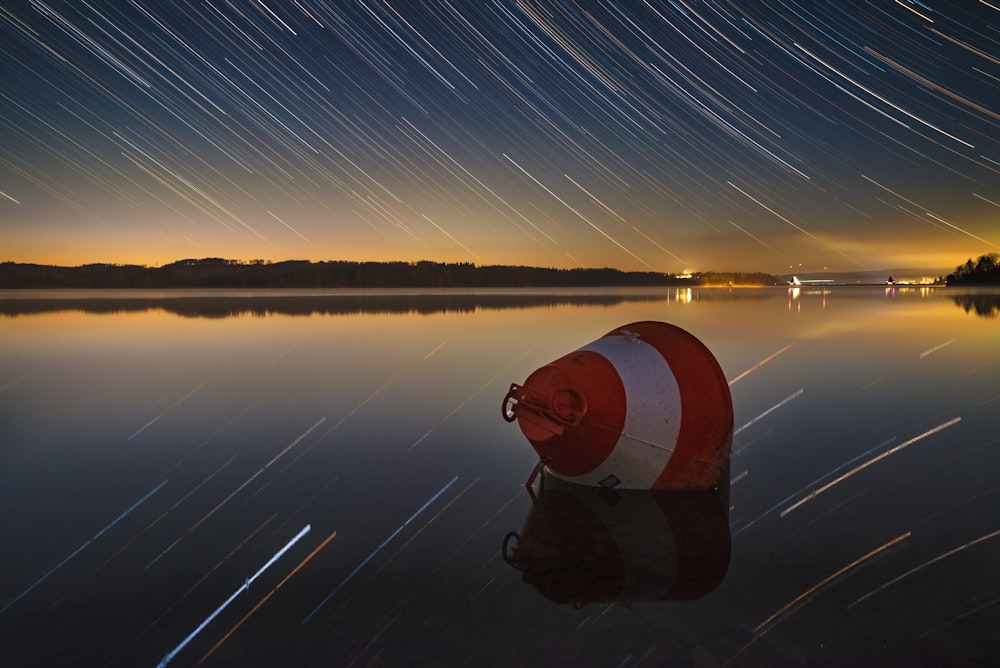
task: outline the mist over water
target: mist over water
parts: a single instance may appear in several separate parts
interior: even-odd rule
[[[312,291],[4,292],[0,300],[0,665],[265,665],[983,665],[1000,650],[1000,583],[994,573],[1000,558],[1000,292],[935,288],[834,288],[377,292]],[[537,461],[518,427],[502,420],[499,406],[510,383],[623,324],[656,319],[681,326],[709,346],[729,381],[736,415],[728,484],[714,494],[682,497],[596,492],[549,484],[533,496],[522,486]]]

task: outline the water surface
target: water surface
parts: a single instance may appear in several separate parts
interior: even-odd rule
[[[649,289],[629,291],[229,292],[3,292],[0,299],[0,662],[4,665],[250,665],[984,665],[1000,651],[1000,417],[1000,293],[946,289],[836,287],[824,289]],[[501,420],[500,403],[511,382],[622,324],[658,319],[686,328],[712,350],[729,380],[736,414],[728,484],[715,494],[667,499],[641,494],[602,495],[550,485],[532,495],[523,486],[536,458],[518,428]]]

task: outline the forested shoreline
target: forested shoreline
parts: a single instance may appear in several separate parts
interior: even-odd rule
[[[585,268],[563,269],[500,265],[478,266],[472,263],[321,261],[245,262],[215,258],[181,260],[159,267],[107,264],[91,264],[74,267],[66,267],[8,262],[0,263],[0,289],[83,288],[87,289],[272,288],[508,288],[535,287],[625,287],[685,285],[775,285],[784,283],[776,277],[761,273],[709,272],[685,276],[656,272],[626,272],[611,268]]]
[[[982,255],[974,262],[970,257],[964,265],[959,265],[953,273],[947,276],[946,281],[947,285],[962,285],[966,286],[981,285],[1000,285],[1000,254],[994,252]]]
[[[512,265],[477,265],[473,263],[411,262],[399,261],[381,262],[293,260],[274,262],[205,258],[181,260],[157,267],[101,263],[88,264],[74,267],[8,262],[0,262],[0,289],[127,289],[248,288],[252,289],[283,288],[533,288],[680,286],[764,286],[785,285],[787,277],[759,272],[702,272],[686,275],[657,272],[628,272],[606,267],[562,269]],[[1000,285],[1000,253],[988,253],[959,266],[942,281],[953,286]]]

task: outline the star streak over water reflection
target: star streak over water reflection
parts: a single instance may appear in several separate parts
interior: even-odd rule
[[[128,291],[0,291],[0,665],[387,665],[908,665],[986,666],[997,653],[1000,459],[996,344],[1000,291],[934,287],[705,288],[485,292],[287,291]],[[522,433],[498,414],[509,382],[618,326],[654,317],[683,327],[709,347],[730,383],[735,421],[728,485],[704,495],[671,497],[550,483],[523,488],[538,458]]]

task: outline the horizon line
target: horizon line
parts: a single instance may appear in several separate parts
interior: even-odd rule
[[[158,269],[185,262],[200,262],[216,260],[236,266],[263,266],[287,263],[306,263],[310,264],[331,263],[364,264],[404,264],[412,266],[424,263],[448,266],[469,265],[475,268],[495,268],[510,267],[562,271],[612,270],[625,274],[656,274],[675,277],[692,276],[703,274],[760,274],[778,277],[798,275],[836,275],[910,271],[944,275],[954,270],[926,267],[882,267],[852,270],[834,270],[826,269],[811,271],[793,270],[777,273],[762,270],[730,269],[687,270],[678,272],[651,270],[628,270],[608,265],[570,268],[522,264],[480,263],[468,261],[445,261],[424,259],[414,260],[357,260],[335,259],[316,260],[289,258],[283,260],[227,258],[217,256],[199,257],[187,257],[160,264],[138,264],[130,262],[93,261],[75,265],[2,260],[0,264],[29,265],[57,268],[72,269],[100,266],[125,268]]]

